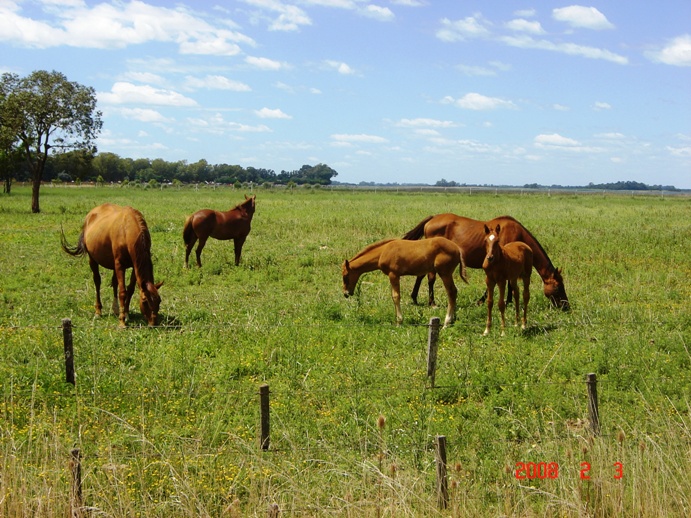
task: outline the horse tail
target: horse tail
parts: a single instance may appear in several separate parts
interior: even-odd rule
[[[77,244],[73,247],[70,246],[67,241],[64,232],[64,230],[61,225],[61,246],[64,251],[70,255],[75,256],[80,256],[84,255],[87,251],[84,242],[84,232],[82,231],[78,239]]]
[[[427,223],[435,216],[431,215],[424,219],[415,227],[404,235],[401,239],[408,240],[416,240],[421,239],[424,235],[424,228]]]
[[[461,279],[467,284],[469,284],[467,277],[466,267],[462,251],[459,246],[459,274]]]
[[[192,223],[193,215],[190,215],[186,220],[184,225],[183,232],[183,239],[185,244],[187,245],[194,242],[194,231]]]

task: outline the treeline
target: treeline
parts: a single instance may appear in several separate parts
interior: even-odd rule
[[[49,155],[45,168],[43,181],[80,182],[90,181],[97,182],[135,182],[148,183],[152,181],[163,183],[178,181],[184,183],[209,183],[232,184],[253,182],[259,184],[265,183],[286,184],[291,182],[298,184],[329,185],[338,172],[324,164],[313,165],[303,165],[299,170],[276,172],[270,169],[224,164],[210,164],[204,159],[191,163],[184,160],[171,162],[159,158],[155,159],[141,158],[137,159],[123,158],[113,153],[99,153],[94,156],[78,151]],[[31,173],[26,165],[18,161],[11,172],[12,178],[18,181],[29,181]]]
[[[649,185],[643,183],[632,181],[620,181],[613,183],[607,183],[595,184],[591,182],[586,186],[566,186],[553,184],[548,186],[535,183],[522,185],[522,187],[528,189],[545,189],[549,188],[556,189],[571,189],[614,190],[639,191],[648,191],[652,190],[659,191],[673,191],[677,190],[675,186]],[[460,183],[453,181],[442,180],[436,182],[435,186],[442,187],[496,187],[493,185],[483,185]],[[505,186],[508,187],[516,187],[514,186]]]

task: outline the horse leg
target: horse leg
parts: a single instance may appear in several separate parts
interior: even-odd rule
[[[413,301],[413,302],[416,306],[418,303],[417,299],[420,287],[424,276],[417,276],[415,282],[413,289],[411,293],[411,297]]]
[[[243,245],[246,239],[246,236],[242,236],[240,237],[234,238],[234,244],[235,262],[235,266],[239,266],[241,255]]]
[[[186,251],[185,256],[185,268],[189,268],[188,261],[191,252],[197,240],[197,236],[195,232],[191,232],[190,241],[185,243],[185,247]]]
[[[118,283],[117,276],[114,270],[111,279],[111,285],[113,292],[113,299],[112,303],[111,310],[114,315],[119,316],[119,305],[118,298],[119,300],[118,289]]]
[[[499,287],[499,299],[498,304],[501,316],[501,336],[505,336],[505,313],[506,303],[505,299],[506,285],[506,281],[501,281],[498,283]]]
[[[429,272],[428,275],[428,305],[431,307],[436,307],[436,304],[434,294],[434,286],[436,278],[436,274],[433,272]]]
[[[486,330],[483,332],[483,336],[489,335],[492,323],[492,311],[494,299],[494,288],[496,283],[488,277],[486,277],[486,284],[487,288],[486,290],[487,312]]]
[[[132,297],[135,289],[136,279],[135,272],[133,268],[128,286],[126,291],[125,302],[125,310],[126,320],[129,316],[129,310],[131,302]]]
[[[119,320],[119,327],[126,327],[127,309],[125,304],[126,298],[126,281],[125,270],[117,259],[115,262],[115,268],[114,277],[117,281],[117,293],[120,305]]]
[[[518,326],[520,319],[520,290],[517,279],[509,282],[509,291],[506,299],[510,298],[513,292],[515,296],[515,325]]]
[[[90,267],[92,271],[96,294],[95,312],[96,316],[101,316],[102,312],[102,306],[100,294],[101,276],[99,271],[99,267],[98,263],[94,260],[90,258],[89,261]]]
[[[524,278],[523,304],[523,314],[522,329],[527,329],[527,309],[530,298],[530,293],[529,289],[530,283],[530,277],[529,275]],[[515,298],[518,299],[518,297]]]
[[[455,318],[457,295],[457,289],[453,281],[453,271],[447,275],[443,275],[442,278],[446,290],[448,302],[446,318],[445,319],[444,327],[450,325],[454,322]]]
[[[197,266],[200,267],[202,266],[201,261],[201,254],[204,247],[208,238],[209,237],[200,237],[199,239],[199,243],[197,247],[195,252],[196,256]]]
[[[392,297],[395,308],[396,316],[396,321],[399,326],[402,322],[403,318],[400,305],[400,278],[396,275],[390,272],[389,276],[392,292]]]

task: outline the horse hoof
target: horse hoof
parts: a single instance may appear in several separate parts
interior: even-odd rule
[[[487,329],[484,331],[482,336],[488,336],[490,333],[491,332]]]

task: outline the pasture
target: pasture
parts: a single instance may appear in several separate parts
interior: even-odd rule
[[[66,516],[70,505],[70,450],[81,450],[84,516],[269,516],[346,516],[691,516],[691,198],[618,195],[363,192],[298,189],[293,191],[173,188],[162,190],[110,187],[43,187],[40,214],[30,214],[30,188],[15,186],[11,195],[0,198],[0,372],[2,383],[0,450],[0,516]],[[447,295],[437,282],[437,308],[411,304],[412,276],[401,279],[403,325],[396,326],[388,279],[378,271],[363,275],[353,298],[343,297],[340,268],[343,261],[371,242],[402,236],[426,216],[444,211],[484,220],[509,213],[535,234],[557,268],[562,266],[571,312],[556,311],[542,294],[540,277],[533,272],[527,331],[509,325],[503,338],[498,332],[482,337],[487,307],[474,304],[484,290],[483,270],[468,269],[469,286],[454,277],[458,290],[457,322],[440,332],[436,388],[429,388],[425,369],[429,318],[444,316]],[[61,225],[69,242],[75,242],[87,211],[104,202],[133,206],[143,213],[151,233],[155,279],[161,286],[160,326],[150,329],[133,303],[128,328],[119,330],[117,317],[104,313],[110,306],[109,272],[102,272],[104,317],[94,319],[94,288],[87,260],[68,256],[60,248]],[[202,268],[185,269],[182,229],[186,217],[203,207],[227,211],[247,194],[256,194],[256,211],[239,266],[234,265],[232,241],[208,241]],[[440,510],[435,487],[435,436],[447,437],[449,507]],[[271,397],[271,446],[267,452],[259,448],[259,388],[268,383]],[[77,385],[65,384],[61,320],[72,319]],[[585,374],[597,373],[601,432],[596,438],[589,432]],[[551,465],[549,476],[539,476],[520,464]]]

